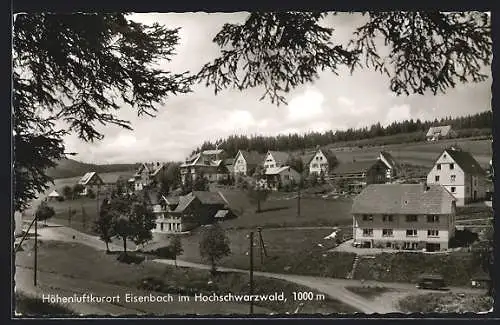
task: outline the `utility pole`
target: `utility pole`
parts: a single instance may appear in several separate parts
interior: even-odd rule
[[[301,194],[300,183],[298,186],[297,204],[297,215],[300,219],[301,213],[301,205],[300,207]]]
[[[36,213],[35,214],[35,219],[34,223],[35,229],[34,227],[35,234],[34,238],[35,242],[34,247],[34,286],[37,286],[37,258],[38,240],[37,236],[38,234],[38,228],[37,226],[38,222],[37,217],[38,217]]]
[[[264,261],[264,256],[267,257],[267,252],[265,246],[265,244],[263,240],[262,233],[262,227],[257,227],[258,232],[259,236],[260,251],[261,263],[262,265]]]
[[[250,314],[253,314],[253,303],[254,305],[253,298],[253,238],[254,232],[250,232],[249,239],[249,247],[250,267],[250,280],[249,284],[250,298],[251,296],[250,303]]]

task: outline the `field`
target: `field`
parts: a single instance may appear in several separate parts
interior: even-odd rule
[[[350,224],[351,220],[350,212],[352,203],[351,199],[300,198],[300,216],[298,216],[296,193],[273,193],[266,201],[261,204],[262,213],[256,213],[256,205],[251,203],[244,191],[236,190],[219,190],[229,203],[231,208],[240,216],[238,218],[224,222],[224,227],[237,229],[244,228],[254,228],[258,226],[265,227],[286,227],[309,226],[337,226]]]
[[[354,258],[354,254],[327,251],[334,246],[334,240],[325,240],[324,238],[332,233],[332,229],[263,229],[262,231],[262,236],[267,255],[261,250],[258,233],[254,234],[254,247],[255,269],[268,272],[298,274],[313,275],[337,278],[344,278],[351,269]],[[249,230],[228,230],[227,235],[230,242],[231,254],[218,263],[222,266],[245,269],[249,267]],[[203,228],[190,235],[182,237],[183,253],[178,259],[199,263],[208,263],[199,255],[199,244],[202,234]],[[164,240],[148,246],[144,250],[151,250],[168,244],[168,240]],[[344,230],[349,236],[349,228]]]
[[[403,163],[431,167],[434,162],[442,151],[448,146],[457,145],[465,151],[470,152],[474,157],[483,167],[487,166],[492,158],[492,145],[491,140],[459,139],[452,139],[450,140],[443,140],[431,143],[424,142],[397,144],[382,146],[366,147],[334,148],[335,155],[342,162],[349,162],[355,159],[359,160],[376,159],[381,150],[385,150],[392,154],[395,159]]]

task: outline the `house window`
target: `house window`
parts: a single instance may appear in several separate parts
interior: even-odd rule
[[[383,221],[386,222],[392,222],[393,220],[393,216],[391,215],[383,215]]]
[[[385,237],[392,237],[393,235],[393,229],[383,229],[382,232],[382,236]]]
[[[373,215],[363,215],[363,221],[373,221]]]
[[[406,222],[417,222],[417,218],[418,219],[417,215],[407,215],[406,218]]]
[[[374,236],[373,235],[373,229],[363,229],[363,236],[368,237]]]
[[[453,170],[454,168],[454,163],[450,163],[449,168],[450,166],[450,170]]]
[[[430,223],[438,223],[439,221],[439,216],[437,215],[428,215],[427,218],[427,222]]]
[[[284,179],[287,180],[291,179],[290,178],[290,176],[288,175],[284,175]]]
[[[160,230],[163,231],[164,229],[164,224],[162,223],[160,223]]]
[[[456,175],[451,175],[450,177],[450,181],[453,182],[457,181],[456,180]]]
[[[415,229],[410,229],[406,230],[406,236],[409,237],[416,237],[417,235],[417,230]]]
[[[312,168],[318,168],[318,164],[312,164]]]
[[[441,170],[441,164],[437,164],[437,170]]]
[[[429,237],[439,237],[439,231],[437,230],[428,230],[427,235]]]
[[[439,182],[440,176],[438,175],[435,176],[435,181],[438,182]]]
[[[451,191],[452,193],[456,193],[456,187],[451,187]]]

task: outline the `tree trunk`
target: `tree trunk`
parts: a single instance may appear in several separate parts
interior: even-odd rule
[[[126,238],[123,238],[124,252],[126,255],[127,253],[127,251]]]
[[[257,200],[257,213],[260,213],[261,211],[261,201],[259,200]]]
[[[178,267],[177,262],[177,256],[175,256],[174,259],[175,266]]]
[[[106,252],[109,253],[110,252],[109,248],[109,244],[108,241],[105,241],[106,247]]]

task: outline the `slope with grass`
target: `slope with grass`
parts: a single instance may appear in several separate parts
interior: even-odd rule
[[[492,297],[478,294],[472,294],[464,295],[448,293],[428,293],[426,294],[412,295],[404,298],[399,301],[398,306],[403,312],[412,313],[461,313],[472,312],[474,313],[491,311],[494,302]]]
[[[447,254],[428,254],[399,252],[401,253],[382,253],[377,255],[373,258],[360,260],[355,275],[355,279],[373,280],[387,282],[401,282],[414,283],[418,282],[418,277],[423,274],[439,274],[445,277],[447,284],[451,286],[468,286],[470,282],[471,277],[480,271],[480,264],[477,259],[472,253],[464,252],[455,252]]]

